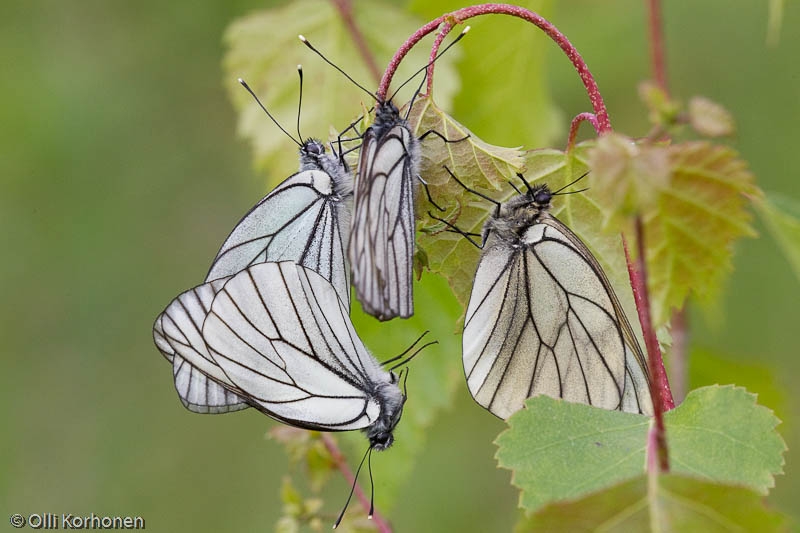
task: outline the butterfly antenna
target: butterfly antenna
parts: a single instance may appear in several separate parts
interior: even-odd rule
[[[517,194],[522,194],[521,190],[512,182],[508,180],[508,184],[515,190]]]
[[[369,95],[372,99],[378,101],[375,95],[356,81],[342,69],[331,61],[326,57],[309,42],[302,34],[297,37],[310,49],[320,57],[327,63],[338,71],[346,77],[350,81],[359,88]]]
[[[467,33],[471,28],[470,26],[466,26],[459,36],[446,46],[445,48],[438,52],[436,56],[428,63],[426,65],[419,69],[396,89],[386,101],[391,101],[401,89],[422,72],[427,70],[435,61],[445,53],[467,34]],[[420,90],[419,88],[416,94],[421,90],[422,83],[420,84]],[[423,78],[423,84],[425,79]]]
[[[368,465],[368,471],[370,482],[371,491],[370,502],[370,507],[368,515],[368,519],[371,520],[374,514],[374,484],[372,471],[371,464],[371,458],[372,448],[370,447],[367,455],[368,459],[367,461]]]
[[[410,362],[413,358],[423,350],[429,346],[436,344],[438,344],[438,340],[432,341],[423,345],[414,352],[404,360],[401,361],[389,369],[391,371],[401,366],[403,366]]]
[[[333,526],[333,529],[336,529],[340,524],[348,506],[354,493],[355,488],[357,484],[357,480],[361,469],[365,461],[370,453],[372,449],[370,446],[365,454],[360,463],[356,471],[349,495],[344,506],[337,519]],[[371,511],[370,514],[371,517]]]
[[[403,383],[403,393],[404,403],[408,396],[407,391],[407,384],[409,372],[409,368],[406,368]]]
[[[411,350],[422,340],[422,338],[431,331],[427,330],[421,334],[406,350],[398,355],[387,360],[381,363],[382,367],[386,365],[400,359]]]
[[[525,185],[529,193],[530,193],[534,192],[530,184],[526,179],[521,173],[517,173],[517,175]]]
[[[302,142],[303,137],[300,132],[300,121],[302,104],[303,90],[303,74],[302,65],[298,64],[297,67],[299,78],[299,96],[297,117],[297,121],[296,125],[298,137]]]
[[[302,148],[302,143],[294,138],[287,130],[282,127],[282,126],[267,109],[253,91],[250,87],[242,78],[238,78],[238,82],[245,88],[256,101],[262,109],[277,126],[278,128],[300,147]]]
[[[563,190],[573,185],[584,178],[589,174],[589,170],[579,177],[571,182],[552,193],[552,195],[563,194],[572,194],[586,191],[588,188],[583,189],[578,191],[573,191],[569,193],[562,193]]]

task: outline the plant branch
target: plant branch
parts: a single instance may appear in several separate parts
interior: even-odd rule
[[[335,441],[330,435],[323,433],[321,437],[323,443],[330,454],[335,464],[349,484],[355,488],[354,492],[358,500],[368,514],[371,508],[371,503],[361,487],[356,483],[356,479],[345,458]],[[388,523],[376,509],[373,509],[372,519],[378,531],[382,533],[392,533],[392,530]]]
[[[641,217],[637,216],[635,220],[635,230],[637,249],[637,257],[634,265],[625,236],[622,236],[630,280],[648,355],[647,367],[650,380],[650,389],[653,405],[655,424],[653,441],[656,446],[656,450],[648,449],[649,454],[655,453],[658,459],[657,463],[661,472],[669,471],[669,462],[663,417],[663,413],[674,408],[674,402],[663,364],[663,360],[657,338],[652,325],[647,284],[647,275],[645,255],[644,229]]]
[[[663,21],[660,0],[648,0],[648,18],[650,38],[650,44],[651,60],[654,80],[661,89],[668,95],[669,93],[667,82],[666,63],[663,29]]]
[[[445,23],[432,51],[432,58],[438,51],[438,46],[443,38],[455,25],[477,16],[489,14],[499,14],[517,17],[532,23],[546,33],[565,53],[577,71],[590,99],[597,121],[599,133],[611,131],[608,113],[598,87],[584,60],[567,38],[551,23],[539,15],[527,9],[515,5],[489,3],[466,7],[440,17],[419,28],[395,53],[382,77],[377,94],[378,99],[385,99],[392,78],[398,66],[407,53],[424,37]],[[432,86],[433,64],[428,70],[428,85]]]
[[[597,121],[597,117],[591,113],[585,112],[579,114],[573,118],[570,128],[568,138],[566,152],[571,151],[574,146],[578,130],[582,122],[587,121],[592,125],[596,133],[599,133],[599,125]]]
[[[441,29],[435,39],[431,49],[429,60],[429,64],[426,75],[427,81],[426,94],[431,95],[433,90],[434,70],[434,63],[437,57],[440,46],[447,34],[451,31],[453,26],[449,21],[445,21],[442,25]]]
[[[380,81],[381,77],[381,72],[376,60],[367,44],[364,36],[356,22],[353,14],[352,5],[350,0],[331,0],[333,4],[337,9],[355,44],[370,73],[376,81]]]

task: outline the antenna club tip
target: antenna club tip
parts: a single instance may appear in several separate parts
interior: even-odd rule
[[[367,518],[369,519],[367,520],[371,520],[373,519],[373,515],[371,514],[369,514]]]
[[[307,44],[308,42],[308,41],[301,33],[298,37],[300,41]]]
[[[300,71],[302,71],[302,65],[300,64],[297,65],[297,70]]]
[[[465,27],[461,33],[463,35],[469,32],[471,28],[469,25]]]
[[[243,84],[241,85],[246,85],[246,82],[240,77],[238,78],[237,79],[238,83]]]

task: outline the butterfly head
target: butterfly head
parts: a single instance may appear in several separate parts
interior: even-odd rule
[[[551,205],[552,194],[547,185],[542,184],[531,187],[525,192],[513,197],[508,201],[500,205],[494,217],[490,218],[491,229],[507,235],[509,238],[522,235],[530,226],[536,223],[541,214],[549,209]]]
[[[387,132],[399,124],[408,124],[400,115],[399,109],[391,100],[383,102],[378,102],[376,106],[376,112],[374,121],[370,127],[372,138],[380,139]]]
[[[528,198],[533,206],[540,211],[548,209],[553,195],[552,193],[546,184],[542,184],[533,187],[524,195]]]
[[[349,172],[349,168],[344,159],[336,155],[332,155],[327,153],[325,145],[319,139],[309,138],[302,143],[299,150],[300,156],[300,172],[311,170],[320,170],[332,177],[335,183],[336,192],[343,196],[349,193],[350,180],[345,178]]]
[[[400,115],[399,110],[392,100],[387,100],[389,101],[379,102],[376,106],[376,112],[375,123],[382,123],[395,122],[400,119]]]
[[[371,448],[380,451],[384,450],[390,447],[394,441],[393,431],[399,422],[402,415],[403,408],[406,398],[398,385],[399,378],[394,372],[390,372],[390,381],[379,384],[375,392],[376,397],[381,405],[381,411],[377,420],[366,429]]]

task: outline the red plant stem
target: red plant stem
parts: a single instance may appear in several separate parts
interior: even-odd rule
[[[378,81],[381,79],[381,72],[379,67],[367,44],[363,34],[357,24],[353,15],[352,5],[350,0],[332,0],[333,5],[336,7],[350,34],[371,75]]]
[[[417,30],[396,52],[383,75],[377,93],[378,99],[385,99],[392,78],[399,64],[408,52],[414,46],[425,36],[432,32],[443,23],[448,23],[442,31],[446,35],[453,26],[473,17],[489,14],[500,14],[518,17],[534,24],[547,34],[565,53],[577,71],[585,87],[593,108],[598,124],[598,131],[602,133],[611,131],[611,125],[605,105],[598,87],[583,59],[575,48],[565,36],[551,23],[539,15],[522,7],[505,4],[495,4],[491,3],[466,7],[440,17],[426,24]],[[428,83],[432,85],[432,65],[429,69]],[[436,47],[431,53],[435,55],[437,51]],[[437,48],[441,40],[437,38]]]
[[[361,487],[356,482],[355,476],[349,467],[346,459],[331,436],[323,433],[321,436],[322,441],[332,458],[337,467],[348,482],[355,487],[355,494],[358,500],[366,512],[369,512],[371,505],[369,500]],[[392,533],[392,529],[379,512],[373,508],[372,520],[380,533]]]
[[[638,256],[634,265],[628,247],[627,241],[623,235],[623,243],[630,280],[648,355],[648,372],[651,382],[650,388],[654,411],[656,452],[660,471],[665,472],[669,471],[669,463],[664,424],[663,413],[674,408],[674,402],[664,367],[659,345],[652,324],[647,286],[647,275],[645,255],[644,230],[641,216],[636,216],[635,221],[635,230]]]
[[[446,36],[452,30],[452,25],[449,21],[445,21],[439,33],[436,37],[432,46],[429,60],[429,64],[427,75],[427,81],[426,94],[432,94],[434,74],[433,73],[434,62],[437,56],[441,44]]]
[[[591,124],[597,133],[599,133],[599,127],[596,116],[591,113],[585,112],[579,114],[572,119],[568,138],[566,151],[570,151],[574,146],[578,130],[582,122],[587,121]]]
[[[666,62],[666,57],[664,44],[663,23],[660,0],[649,0],[648,5],[649,10],[648,17],[650,40],[650,47],[653,76],[658,86],[667,94],[669,94],[667,83]]]

